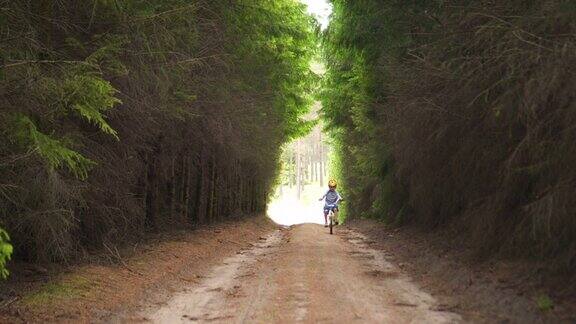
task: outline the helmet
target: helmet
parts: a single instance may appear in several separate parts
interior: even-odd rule
[[[328,186],[332,188],[332,187],[335,188],[337,187],[337,183],[336,180],[332,179],[330,181],[329,179]]]

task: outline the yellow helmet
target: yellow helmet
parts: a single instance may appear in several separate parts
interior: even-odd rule
[[[328,186],[332,188],[332,187],[335,188],[337,187],[337,183],[336,180],[332,179],[330,181],[329,179]]]

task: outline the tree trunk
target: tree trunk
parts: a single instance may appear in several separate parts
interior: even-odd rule
[[[213,153],[212,158],[212,160],[210,164],[210,174],[209,185],[210,191],[209,190],[208,214],[208,219],[209,223],[211,223],[215,220],[216,186],[216,174],[215,153]]]
[[[183,193],[181,218],[185,220],[189,219],[189,214],[190,194],[191,174],[191,170],[189,158],[185,157],[183,160],[183,179],[182,183],[183,183],[182,193]]]
[[[198,196],[198,202],[196,205],[197,209],[196,213],[198,216],[198,223],[203,224],[207,222],[206,215],[207,217],[207,203],[208,197],[207,193],[209,189],[208,187],[209,173],[206,153],[204,148],[201,150],[200,164]]]
[[[156,220],[157,216],[156,206],[157,202],[157,176],[156,172],[157,164],[157,159],[156,154],[157,153],[153,152],[148,155],[147,167],[146,188],[145,200],[146,204],[146,216],[145,221],[146,227],[153,230],[157,230],[157,224]]]
[[[325,161],[324,144],[323,146],[321,142],[320,147],[320,154],[319,173],[320,187],[324,186],[324,179],[325,167],[324,165]]]
[[[296,158],[296,182],[297,198],[299,199],[301,198],[302,184],[302,173],[301,175],[302,167],[302,161],[300,152],[301,146],[300,140],[297,141]]]

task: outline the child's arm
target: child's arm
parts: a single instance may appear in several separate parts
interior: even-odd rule
[[[327,193],[325,193],[320,199],[319,197],[319,201],[321,201],[326,197]]]
[[[343,199],[339,193],[337,191],[337,200],[335,204],[339,204],[337,203],[343,200]]]

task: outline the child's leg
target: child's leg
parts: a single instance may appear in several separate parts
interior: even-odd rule
[[[325,227],[328,223],[328,217],[329,211],[326,209],[324,209],[324,215],[325,223]]]

